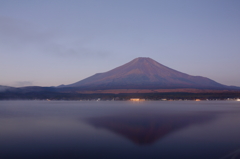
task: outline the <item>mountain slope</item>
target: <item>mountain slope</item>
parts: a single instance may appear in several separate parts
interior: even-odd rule
[[[157,62],[150,58],[145,58],[141,57],[133,60],[125,64],[114,69],[104,73],[100,73],[96,74],[78,82],[68,85],[63,87],[79,87],[89,89],[143,89],[176,88],[198,88],[203,89],[207,88],[216,89],[226,87],[225,86],[205,77],[197,76],[193,76],[174,70],[163,65]]]

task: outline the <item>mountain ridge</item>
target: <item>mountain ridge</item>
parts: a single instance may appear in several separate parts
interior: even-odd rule
[[[189,88],[216,89],[221,88],[228,87],[208,78],[200,76],[192,76],[173,69],[163,65],[154,60],[150,58],[143,57],[139,57],[125,64],[103,73],[98,73],[94,75],[72,84],[63,86],[64,87],[76,87],[98,89],[118,89],[122,88],[129,89],[156,89]]]

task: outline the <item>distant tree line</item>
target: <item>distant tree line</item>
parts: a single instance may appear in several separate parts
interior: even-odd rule
[[[19,100],[17,99],[26,100],[36,100],[34,99],[43,100],[47,100],[45,99],[54,100],[106,100],[128,100],[131,98],[139,98],[149,100],[180,100],[193,100],[197,99],[204,100],[216,100],[214,99],[224,100],[229,98],[231,99],[236,98],[240,98],[240,92],[238,93],[178,93],[127,93],[113,94],[105,93],[107,94],[101,93],[88,94],[74,93],[70,93],[48,92],[31,92],[25,93],[4,92],[0,93],[0,100]]]

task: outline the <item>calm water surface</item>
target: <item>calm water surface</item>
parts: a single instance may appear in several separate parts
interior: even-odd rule
[[[221,159],[240,158],[240,102],[232,101],[203,101],[199,102],[187,101],[172,102],[156,101],[134,102],[94,101],[0,101],[0,159],[36,159],[40,158],[49,159],[69,159],[73,158],[80,159],[96,158],[107,159],[121,159],[148,158],[157,159],[161,158],[166,159]]]

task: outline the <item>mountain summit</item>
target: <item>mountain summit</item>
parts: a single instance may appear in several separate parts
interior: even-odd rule
[[[104,73],[98,73],[94,75],[75,83],[69,85],[65,85],[65,87],[79,87],[87,89],[163,89],[184,88],[210,89],[216,89],[226,87],[228,87],[205,77],[197,76],[192,76],[175,70],[165,66],[161,64],[150,58],[139,57],[123,65]]]

